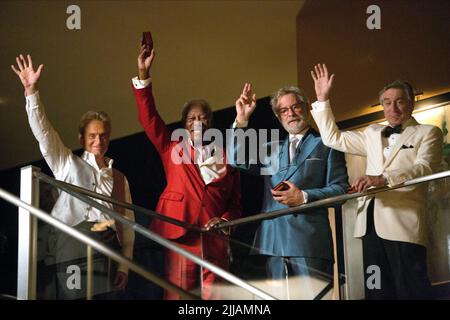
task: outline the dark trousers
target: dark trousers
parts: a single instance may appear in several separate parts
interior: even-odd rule
[[[366,235],[362,238],[363,244],[363,257],[365,284],[365,291],[366,299],[374,300],[383,299],[393,300],[394,299],[426,299],[430,297],[430,293],[431,285],[427,275],[426,254],[426,248],[423,246],[406,242],[385,240],[379,237],[376,233],[374,225],[374,200],[372,199],[367,212],[367,228]],[[373,266],[379,267],[381,279],[380,280],[381,288],[374,288],[367,283],[375,284],[376,278],[376,269],[368,267]]]

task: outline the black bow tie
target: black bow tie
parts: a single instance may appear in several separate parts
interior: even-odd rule
[[[384,137],[388,138],[391,135],[395,133],[400,134],[402,131],[402,126],[400,125],[398,125],[394,127],[388,126],[386,126],[383,132],[384,136]]]

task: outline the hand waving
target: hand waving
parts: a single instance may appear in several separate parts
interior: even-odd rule
[[[25,89],[27,95],[31,95],[37,91],[36,86],[41,74],[41,72],[44,66],[41,64],[36,71],[33,69],[33,65],[31,56],[27,54],[27,61],[21,53],[16,59],[18,69],[13,65],[11,65],[12,70],[17,74],[21,81]]]
[[[314,81],[315,89],[318,102],[319,101],[327,101],[329,98],[329,93],[331,90],[334,78],[334,74],[329,76],[327,68],[325,64],[319,64],[314,67],[315,71],[311,71],[311,74]]]
[[[248,121],[256,106],[256,94],[253,93],[251,83],[245,83],[243,90],[240,96],[236,101],[236,110],[237,116],[236,118],[238,122]]]
[[[149,76],[149,71],[153,62],[155,56],[155,52],[152,48],[150,55],[146,57],[146,53],[148,53],[148,50],[145,45],[142,45],[140,51],[139,55],[137,59],[137,63],[139,74],[139,78],[140,80],[144,80],[148,78]]]

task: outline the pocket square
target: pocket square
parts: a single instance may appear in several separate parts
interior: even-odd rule
[[[406,146],[407,145],[402,145],[401,149],[407,149],[414,148],[412,145]]]

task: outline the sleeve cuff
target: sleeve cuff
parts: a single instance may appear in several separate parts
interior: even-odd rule
[[[144,80],[140,80],[137,76],[133,78],[132,77],[132,82],[135,89],[141,89],[145,88],[151,83],[151,79],[150,77]]]
[[[389,172],[385,172],[381,175],[385,178],[387,182],[387,186],[390,187],[398,185],[403,183],[408,180],[408,177],[404,174],[398,174],[400,175],[392,174],[387,173]]]
[[[31,95],[25,96],[26,100],[26,105],[28,109],[34,109],[38,107],[39,105],[40,98],[39,93],[39,91],[38,91]]]
[[[238,128],[247,128],[248,126],[248,121],[238,122],[236,118],[232,126],[233,129]]]
[[[322,111],[328,108],[330,108],[330,101],[328,100],[326,101],[317,101],[313,103],[312,102],[311,108],[312,106],[313,111]]]
[[[302,189],[301,193],[302,192],[304,200],[303,204],[304,202],[304,204],[308,202],[308,194],[304,191]]]

